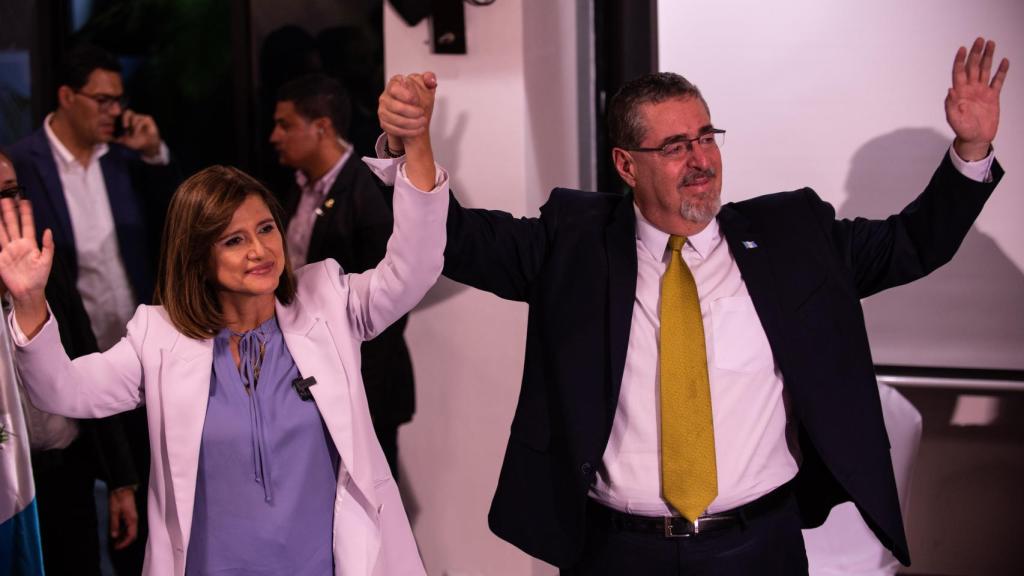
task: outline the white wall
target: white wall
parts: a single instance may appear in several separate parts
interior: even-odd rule
[[[997,56],[1008,56],[1013,65],[1003,91],[1001,127],[994,148],[1007,173],[954,262],[922,281],[865,300],[865,311],[875,359],[878,364],[1024,369],[1024,231],[1019,224],[1024,212],[1021,169],[1024,164],[1024,38],[1024,3],[1019,0],[859,0],[782,0],[771,2],[662,0],[658,5],[660,68],[683,74],[702,88],[716,124],[729,130],[724,151],[725,199],[741,199],[769,192],[811,186],[838,209],[840,215],[880,217],[898,210],[921,190],[953,136],[944,119],[943,101],[950,83],[952,59],[957,47],[981,34],[998,41]]]
[[[428,572],[433,575],[549,575],[555,571],[495,537],[488,529],[486,515],[496,484],[519,388],[525,339],[526,307],[443,280],[413,314],[406,333],[415,366],[418,405],[414,421],[399,431],[403,491]],[[450,170],[453,188],[464,205],[501,209],[517,215],[536,215],[552,186],[579,186],[578,165],[574,1],[502,0],[489,7],[466,6],[467,55],[432,55],[426,23],[410,29],[388,5],[385,16],[386,74],[433,70],[440,78],[432,132],[438,162]]]

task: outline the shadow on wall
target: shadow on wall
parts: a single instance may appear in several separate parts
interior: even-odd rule
[[[864,300],[863,305],[876,363],[946,367],[1005,368],[1024,369],[1024,302],[1024,275],[993,240],[975,227],[969,233],[953,260],[929,276],[910,285],[886,291]],[[852,218],[857,216],[880,218],[898,212],[917,195],[931,176],[950,144],[950,138],[933,129],[905,128],[871,139],[854,154],[846,184],[848,198],[838,211],[839,217]],[[995,194],[1012,192],[998,189]]]
[[[1024,398],[1018,394],[995,394],[996,416],[985,425],[958,426],[951,423],[963,390],[901,389],[922,414],[924,429],[913,477],[907,526],[915,573],[1010,575],[1020,573],[1018,520],[1024,512],[1024,501],[1018,497],[1024,467],[1019,456],[1024,437]],[[883,292],[862,301],[876,363],[910,364],[952,367],[1023,368],[1024,333],[1024,275],[989,236],[973,227],[953,260],[933,274],[910,285]],[[919,193],[950,146],[950,138],[932,129],[905,128],[870,140],[855,153],[846,184],[848,199],[839,209],[839,216],[880,218],[899,211]],[[995,194],[1016,193],[1003,188]]]

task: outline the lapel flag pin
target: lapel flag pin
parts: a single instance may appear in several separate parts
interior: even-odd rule
[[[329,198],[321,205],[323,206],[317,207],[314,212],[318,218],[324,215],[325,209],[330,209],[334,206],[335,202],[334,198]]]
[[[752,249],[757,248],[757,243],[754,241],[743,241],[742,244],[746,249]]]

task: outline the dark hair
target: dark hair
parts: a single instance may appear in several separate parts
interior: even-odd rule
[[[681,98],[698,98],[707,110],[708,106],[698,88],[682,76],[671,72],[660,72],[643,75],[623,85],[613,97],[608,109],[607,120],[610,142],[614,146],[627,148],[640,146],[647,129],[639,109],[644,105],[650,103],[659,103],[667,100]]]
[[[196,173],[179,186],[171,200],[163,233],[162,246],[154,301],[164,306],[172,323],[181,333],[196,339],[210,338],[225,326],[211,266],[212,249],[217,239],[228,226],[236,210],[250,195],[256,195],[266,203],[282,236],[285,264],[275,295],[285,306],[293,301],[297,284],[288,258],[281,206],[267,188],[247,174],[233,167],[213,166]]]
[[[121,74],[122,69],[121,64],[114,55],[101,48],[92,44],[83,43],[77,45],[66,53],[62,61],[58,75],[58,86],[65,85],[76,91],[80,90],[87,82],[93,71],[100,69]]]
[[[313,120],[324,117],[328,118],[338,136],[347,138],[351,115],[350,100],[341,83],[337,80],[322,74],[313,74],[300,77],[290,81],[278,89],[277,102],[288,101],[293,103],[299,115],[308,120]]]

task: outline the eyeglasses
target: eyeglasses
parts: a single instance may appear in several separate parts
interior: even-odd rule
[[[664,159],[678,159],[684,157],[693,150],[694,143],[700,146],[702,150],[709,151],[724,145],[724,136],[726,131],[722,129],[711,129],[695,138],[685,138],[681,137],[671,141],[660,147],[645,147],[623,148],[623,150],[634,152],[658,152]]]
[[[116,104],[122,109],[126,107],[127,103],[127,97],[123,95],[95,94],[90,94],[83,92],[75,92],[78,94],[86,97],[94,101],[98,106],[101,111],[107,111]]]
[[[17,200],[24,196],[25,188],[19,185],[15,185],[10,187],[0,190],[0,199],[4,198],[8,198]]]

